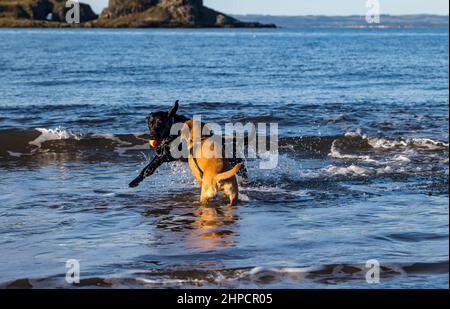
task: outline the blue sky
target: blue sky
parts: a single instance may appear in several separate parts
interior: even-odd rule
[[[366,11],[365,4],[367,0],[342,0],[338,1],[334,0],[240,0],[204,0],[205,5],[225,13],[234,14],[260,14],[283,15],[350,15],[354,14],[365,15]],[[448,15],[449,5],[447,0],[379,0],[381,5],[381,14],[409,14],[426,13],[433,14]],[[80,2],[90,3],[95,11],[100,12],[103,7],[107,6],[108,0],[80,0]]]

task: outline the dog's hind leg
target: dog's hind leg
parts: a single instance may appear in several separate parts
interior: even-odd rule
[[[200,187],[202,186],[202,175],[203,177],[201,170],[200,171],[197,165],[194,161],[194,159],[190,156],[188,160],[189,165],[192,173]]]
[[[236,195],[230,196],[229,199],[230,199],[229,206],[233,206],[237,204],[236,203],[238,199],[237,193]]]
[[[237,203],[238,199],[238,186],[237,181],[236,179],[232,179],[228,182],[219,182],[218,185],[219,189],[223,194],[225,196],[229,199],[229,206],[233,206]]]

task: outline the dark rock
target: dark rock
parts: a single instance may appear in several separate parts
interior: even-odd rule
[[[0,3],[0,18],[25,19],[36,21],[45,21],[49,20],[52,21],[65,22],[65,18],[67,11],[71,9],[71,7],[67,8],[65,6],[67,2],[66,0],[23,0],[12,3]],[[98,17],[92,10],[90,6],[80,2],[80,22],[84,22],[92,20]]]
[[[234,18],[218,12],[204,6],[202,0],[109,0],[109,5],[102,13],[95,25],[101,27],[268,27],[274,27],[274,25],[264,25],[257,23],[243,23]]]
[[[52,13],[53,7],[54,6],[52,2],[48,0],[32,0],[29,5],[29,9],[31,12],[31,19],[38,20],[47,20],[47,16],[51,13]]]
[[[1,17],[12,18],[30,18],[30,13],[21,5],[17,3],[1,3],[0,1],[0,19]]]
[[[19,0],[12,2],[0,0],[0,27],[69,27],[73,26],[84,27],[276,27],[272,25],[265,25],[258,23],[242,22],[230,16],[218,12],[204,6],[202,0],[109,0],[109,4],[99,17],[94,13],[89,5],[80,3],[80,25],[66,24],[66,14],[73,7],[65,8],[66,0]]]
[[[66,7],[66,1],[53,0],[55,4],[54,8],[52,12],[53,18],[54,21],[65,22],[66,20],[66,15],[68,11],[72,8],[72,6]],[[89,5],[82,3],[80,3],[80,22],[82,23],[96,19],[99,15],[95,14]]]
[[[29,14],[22,6],[18,5],[16,6],[15,6],[13,10],[13,14],[14,18],[30,18],[31,16]]]
[[[142,12],[146,10],[151,6],[158,4],[159,0],[144,0],[140,1],[130,0],[110,0],[107,8],[102,13],[103,17],[113,18],[117,18],[119,17]],[[107,16],[103,15],[107,13]]]

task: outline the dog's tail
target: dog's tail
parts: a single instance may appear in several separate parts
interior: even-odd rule
[[[234,176],[238,171],[241,167],[242,163],[239,163],[230,170],[219,174],[217,174],[214,178],[214,180],[217,182],[223,180],[228,179]]]

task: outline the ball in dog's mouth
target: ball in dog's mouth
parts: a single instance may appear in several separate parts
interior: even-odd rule
[[[149,145],[153,148],[155,148],[159,146],[160,145],[160,141],[158,140],[149,140]]]

